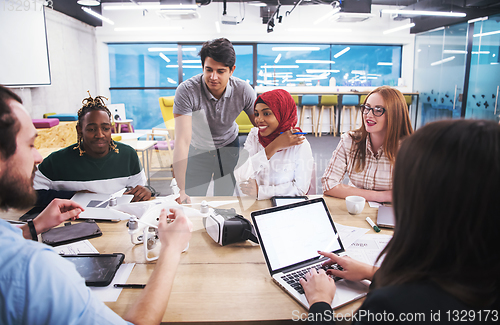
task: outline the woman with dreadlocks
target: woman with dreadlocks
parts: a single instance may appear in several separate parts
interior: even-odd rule
[[[127,145],[112,141],[111,136],[111,114],[104,102],[105,97],[99,96],[92,98],[89,92],[89,97],[84,99],[82,108],[78,112],[78,121],[76,127],[78,138],[77,143],[53,153],[43,160],[35,174],[34,185],[39,197],[37,205],[47,205],[54,198],[70,198],[75,192],[84,191],[105,194],[111,194],[124,188],[128,188],[127,194],[135,195],[132,201],[150,200],[151,191],[145,187],[146,179],[144,171],[141,166],[137,155],[134,149]]]

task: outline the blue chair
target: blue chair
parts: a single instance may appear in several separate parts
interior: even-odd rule
[[[346,109],[349,110],[350,116],[350,130],[356,129],[357,110],[358,112],[357,107],[359,104],[359,95],[342,95],[341,100],[342,111],[340,115],[340,132],[342,133],[345,117],[346,119],[345,113]]]
[[[59,121],[63,122],[63,121],[67,122],[68,121],[76,121],[78,120],[78,116],[75,114],[54,114],[56,115],[51,115],[50,118],[55,118],[59,119]]]
[[[302,96],[301,105],[302,109],[301,111],[299,123],[299,128],[303,128],[304,117],[305,115],[305,110],[309,108],[311,109],[312,127],[312,133],[316,136],[317,136],[315,116],[315,110],[317,106],[319,103],[319,97],[316,95],[304,95]]]

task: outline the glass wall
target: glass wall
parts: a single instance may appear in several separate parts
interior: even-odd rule
[[[498,99],[500,84],[500,19],[500,14],[483,21],[478,21],[474,23],[473,43],[467,103],[466,113],[466,117],[484,119],[499,120],[500,110],[498,107]]]
[[[252,85],[281,86],[367,86],[396,85],[401,75],[401,62],[402,46],[342,45],[321,44],[317,45],[303,44],[234,44],[236,55],[236,68],[233,75],[247,81]],[[109,44],[110,79],[111,103],[125,103],[127,118],[133,119],[135,128],[140,129],[148,129],[162,123],[161,113],[157,97],[174,95],[177,87],[180,83],[202,72],[202,67],[198,54],[202,44],[183,44],[145,43],[143,44]],[[182,65],[182,75],[179,75],[179,65]],[[253,80],[256,68],[257,80]],[[177,60],[181,52],[181,61]],[[254,67],[255,58],[258,66]],[[253,58],[256,51],[257,57]]]
[[[463,23],[416,35],[414,82],[414,90],[420,92],[420,101],[417,127],[432,121],[445,118],[471,118],[499,120],[500,111],[498,107],[498,98],[500,87],[500,15],[497,15],[474,22],[473,34],[469,36],[469,23]],[[467,54],[471,49],[471,59],[470,66],[467,66]],[[467,88],[467,99],[463,98],[464,88]],[[472,48],[468,49],[467,44],[472,38]],[[469,78],[465,80],[467,69],[469,69]],[[461,113],[463,104],[465,108],[465,114]]]
[[[401,75],[401,60],[402,46],[376,45],[340,45],[318,44],[257,44],[258,74],[257,84],[263,86],[367,86],[396,85]]]
[[[468,23],[463,23],[416,35],[415,54],[414,90],[420,92],[417,122],[417,128],[431,121],[448,118],[459,118],[461,114],[461,101],[464,83],[466,62]]]
[[[198,54],[201,48],[201,44],[195,45],[180,45],[182,56],[182,77],[179,81],[178,44],[159,44],[149,43],[147,44],[109,44],[110,80],[111,103],[125,103],[126,117],[134,120],[134,127],[138,129],[148,129],[161,125],[163,121],[158,101],[159,97],[175,95],[175,90],[180,83],[202,72],[202,66]],[[234,45],[236,56],[236,69],[233,75],[253,84],[253,45]]]

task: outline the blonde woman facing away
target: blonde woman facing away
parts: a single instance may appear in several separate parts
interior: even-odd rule
[[[375,89],[369,93],[361,107],[363,122],[359,129],[350,131],[343,135],[331,159],[321,180],[324,194],[335,197],[342,198],[352,195],[361,196],[370,201],[385,202],[392,202],[392,175],[395,158],[402,139],[413,133],[407,105],[402,92],[387,86],[383,86]],[[346,173],[349,177],[349,185],[341,184]]]

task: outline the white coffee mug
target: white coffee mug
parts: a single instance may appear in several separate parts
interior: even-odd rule
[[[355,215],[360,213],[363,211],[365,204],[366,199],[360,196],[349,196],[345,198],[346,202],[346,205],[347,209],[350,214]]]

